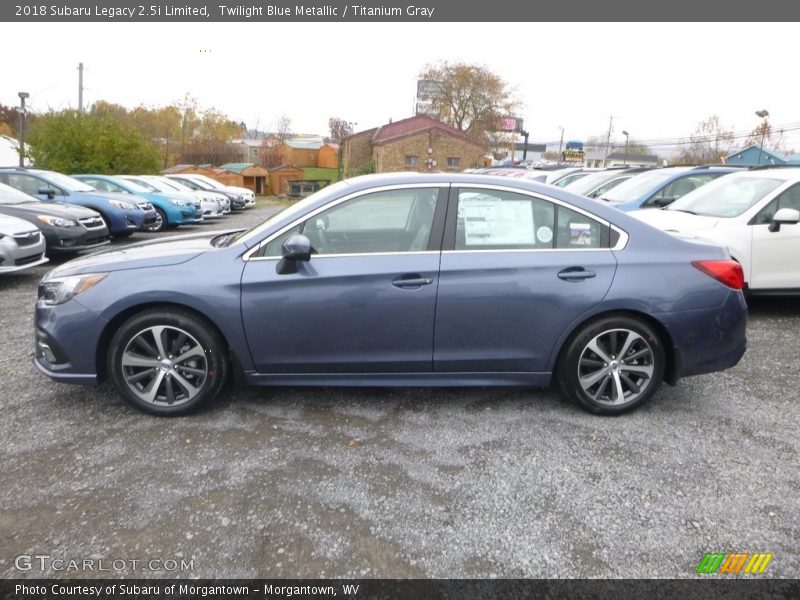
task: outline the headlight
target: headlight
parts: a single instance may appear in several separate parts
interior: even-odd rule
[[[123,201],[115,200],[108,200],[111,205],[123,210],[135,210],[136,206],[132,204]]]
[[[40,282],[38,297],[42,299],[46,305],[57,305],[65,302],[94,286],[106,277],[108,273],[96,273],[82,275],[63,277],[57,277],[50,279],[45,278]]]
[[[179,206],[188,206],[191,204],[190,203],[184,200],[180,199],[169,199],[169,202],[174,205]]]
[[[73,220],[56,217],[47,215],[37,215],[37,219],[54,227],[64,228],[75,227],[79,226],[77,222]]]

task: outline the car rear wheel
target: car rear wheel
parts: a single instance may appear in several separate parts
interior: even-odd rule
[[[568,343],[557,368],[557,381],[562,395],[576,402],[591,413],[604,415],[618,415],[635,409],[654,395],[662,381],[665,368],[665,354],[660,338],[650,325],[640,319],[626,316],[614,316],[603,318],[585,325],[573,335]]]
[[[159,416],[177,416],[193,412],[212,400],[219,392],[224,384],[227,373],[224,341],[211,324],[191,312],[168,308],[145,311],[131,318],[121,326],[111,340],[108,356],[108,373],[122,397],[139,410]]]

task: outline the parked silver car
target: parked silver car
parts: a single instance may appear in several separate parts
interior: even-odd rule
[[[44,237],[38,228],[27,221],[14,217],[0,215],[0,274],[14,272],[37,266],[46,263],[49,259],[44,256],[46,248]]]

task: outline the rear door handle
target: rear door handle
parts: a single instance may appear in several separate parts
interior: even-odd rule
[[[429,285],[433,283],[433,279],[429,278],[425,278],[415,274],[413,275],[405,275],[392,281],[392,285],[399,288],[408,289],[415,289],[425,285]]]
[[[596,273],[593,271],[587,270],[581,267],[570,267],[558,272],[557,276],[563,280],[576,282],[595,277]]]

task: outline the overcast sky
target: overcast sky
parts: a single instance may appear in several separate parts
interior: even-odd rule
[[[607,132],[610,114],[614,116],[612,140],[621,140],[623,129],[633,138],[648,141],[680,138],[692,133],[698,121],[714,113],[736,131],[749,131],[760,122],[753,112],[766,107],[774,124],[800,127],[800,86],[791,65],[796,55],[797,24],[606,24],[346,23],[209,23],[159,24],[139,23],[3,23],[0,46],[4,58],[0,88],[0,103],[18,105],[17,91],[29,91],[31,108],[38,111],[77,106],[77,64],[84,62],[85,104],[101,99],[133,107],[138,105],[155,106],[176,102],[188,92],[204,107],[214,107],[252,128],[270,129],[282,114],[290,116],[295,132],[326,134],[330,115],[356,122],[358,131],[412,115],[417,76],[427,63],[445,60],[478,63],[500,75],[514,88],[532,141],[558,141],[563,125],[566,139],[580,139]],[[786,134],[790,145],[800,150],[800,130]]]

